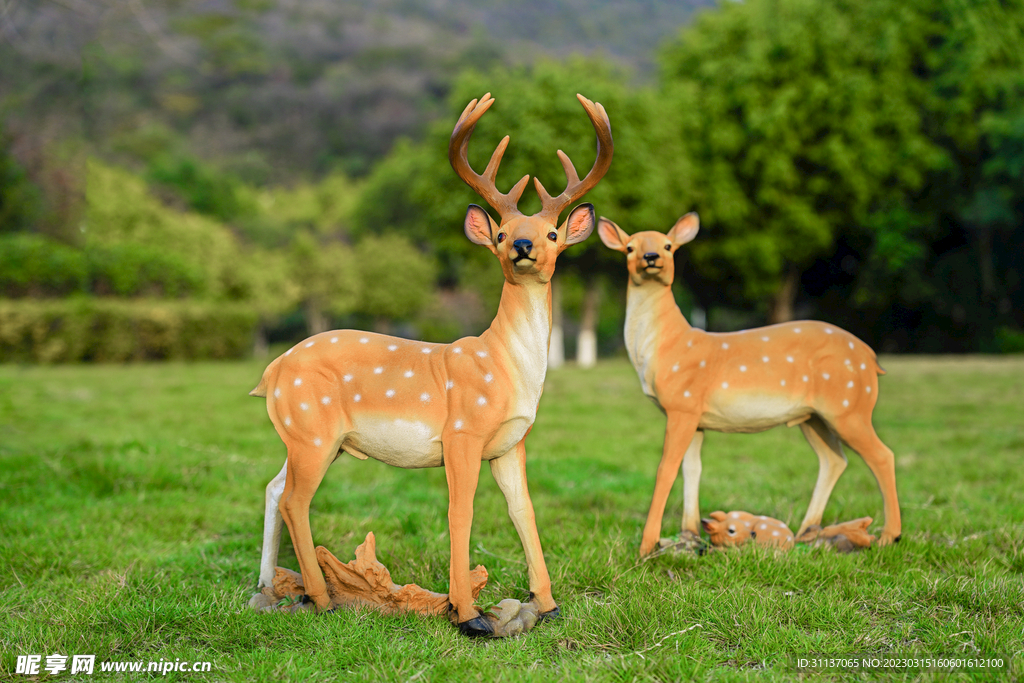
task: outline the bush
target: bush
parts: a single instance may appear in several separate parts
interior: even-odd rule
[[[234,304],[188,301],[144,300],[123,300],[81,297],[62,300],[0,300],[0,362],[32,362],[51,363],[87,361],[114,362],[167,359],[187,360],[241,358],[251,351],[257,316],[250,307]]]
[[[197,267],[185,262],[180,256],[142,245],[128,243],[112,245],[90,247],[86,253],[88,260],[91,279],[91,292],[101,295],[166,297],[173,298],[202,293],[205,288],[204,273]]]
[[[38,234],[17,233],[0,236],[0,295],[8,297],[33,296],[61,296],[76,292],[85,292],[88,284],[89,267],[86,257],[81,251]]]

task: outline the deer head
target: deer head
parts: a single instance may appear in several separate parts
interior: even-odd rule
[[[694,212],[690,212],[680,218],[666,234],[655,231],[643,231],[630,236],[609,219],[602,217],[599,222],[598,231],[601,240],[609,248],[627,254],[627,267],[631,283],[638,286],[648,283],[655,283],[665,286],[671,286],[674,278],[674,254],[677,249],[695,238],[699,229],[699,216]]]
[[[595,219],[593,205],[584,203],[576,207],[561,226],[557,225],[559,214],[568,206],[592,189],[608,170],[614,152],[609,119],[602,105],[577,95],[596,131],[597,137],[597,157],[591,170],[582,181],[569,158],[561,150],[557,152],[567,178],[567,188],[555,198],[549,195],[539,180],[535,178],[535,186],[542,202],[542,210],[528,217],[518,210],[517,204],[529,180],[529,175],[523,176],[506,195],[499,192],[495,184],[496,174],[510,137],[505,136],[495,150],[483,174],[477,174],[470,166],[467,155],[469,139],[477,122],[495,100],[487,93],[479,100],[473,99],[463,112],[450,138],[449,159],[456,173],[498,212],[501,220],[498,224],[478,205],[469,205],[464,224],[465,232],[471,241],[486,247],[499,258],[506,280],[514,285],[532,281],[545,283],[551,280],[558,255],[567,247],[585,240],[593,230]]]

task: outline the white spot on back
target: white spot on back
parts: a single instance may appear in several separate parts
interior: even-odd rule
[[[688,347],[692,347],[693,343],[693,339],[689,340],[687,345]]]
[[[303,402],[304,403],[300,403],[300,407],[303,411],[307,411],[309,409],[309,405],[307,403]]]
[[[806,375],[805,374],[802,378],[804,382],[808,382],[809,380],[808,376]]]
[[[284,421],[284,423],[286,426],[290,426],[292,421],[290,417],[286,417]]]
[[[830,328],[825,328],[824,331],[827,334],[832,334],[833,332],[834,331]]]
[[[702,359],[699,365],[701,367],[705,367],[706,363],[706,361]]]
[[[448,380],[446,383],[446,389],[450,389],[454,386],[454,382],[452,380]]]
[[[487,352],[482,350],[476,352],[476,355],[482,358],[487,356]]]
[[[786,385],[786,381],[785,380],[781,380],[781,386],[785,386]]]
[[[347,383],[348,382],[353,378],[353,375],[349,374],[347,374],[343,376],[343,381]]]
[[[425,402],[429,401],[430,397],[428,393],[425,392],[421,394],[420,399],[421,401]]]
[[[690,393],[689,390],[685,390],[687,391],[684,391],[684,397],[690,397]]]
[[[428,347],[423,347],[422,349],[422,353],[427,354],[428,354],[432,352],[432,349]]]
[[[414,374],[415,373],[411,370],[407,370],[404,374],[405,377],[407,378],[411,378]]]
[[[321,402],[324,405],[329,405],[331,402],[331,397],[329,396],[326,396],[322,397]]]
[[[477,400],[478,405],[482,406],[486,404],[487,400],[484,396],[480,396]]]
[[[377,374],[382,374],[383,370],[383,367],[377,367],[374,369],[374,373]]]
[[[778,530],[774,530],[772,535],[775,536],[780,536],[780,532]]]
[[[722,386],[723,389],[727,389],[729,385],[728,384],[727,382],[723,382],[721,386]]]
[[[361,400],[361,395],[359,394],[355,394],[353,398],[354,402],[360,402]]]
[[[741,515],[737,512],[732,512],[729,516],[732,518],[739,518],[740,516]]]
[[[801,332],[801,328],[794,328],[794,330],[792,330],[796,333],[800,333]]]
[[[729,348],[729,344],[724,342],[722,343],[722,347],[723,349],[727,349]]]
[[[853,381],[849,381],[847,385],[848,388],[852,388],[854,386],[854,382]]]
[[[866,387],[866,392],[869,393],[871,392],[871,387],[869,386]]]
[[[848,407],[849,403],[849,401],[844,399],[843,404],[844,407]]]
[[[311,341],[305,344],[306,349],[314,345],[315,342]]]
[[[851,340],[851,342],[849,342],[849,348],[852,349],[854,348],[854,344]]]
[[[493,379],[493,375],[489,372],[484,378],[486,382],[490,383]]]
[[[744,365],[741,365],[739,369],[740,369],[741,372],[745,372],[747,369],[748,368]]]
[[[678,363],[674,365],[673,364],[672,370],[673,372],[677,372],[679,369],[679,365]]]
[[[850,359],[845,359],[844,363],[847,365],[850,365],[851,363]]]
[[[387,347],[389,351],[394,351],[398,349],[397,345],[393,344],[392,344]]]
[[[461,347],[454,347],[453,350],[454,353],[458,354],[462,353],[462,351]]]
[[[462,428],[463,424],[462,420],[457,420],[454,424],[454,430],[458,430]]]
[[[860,365],[860,369],[863,370],[867,369],[866,368],[866,364],[862,363]]]
[[[765,356],[761,358],[764,363],[768,363],[769,361],[769,357]]]
[[[315,446],[320,446],[322,442],[320,438],[318,437],[316,438],[314,438],[313,442]]]
[[[280,397],[281,392],[280,388],[275,388],[273,396],[276,398]]]
[[[763,530],[768,528],[767,524],[760,524],[758,528]]]
[[[369,339],[365,337],[359,339],[359,342],[364,344],[368,343]]]
[[[338,339],[338,337],[332,337],[330,340],[331,343],[337,343]]]
[[[788,362],[792,363],[794,360],[792,356],[787,356],[786,358],[787,362]]]
[[[285,356],[287,356],[291,354],[294,349],[289,349],[289,350],[285,352]]]
[[[296,378],[294,381],[294,386],[300,386],[302,383],[302,379],[300,378]]]
[[[769,337],[765,336],[762,336],[761,340],[766,342],[769,341]]]
[[[390,389],[385,392],[386,397],[390,398],[394,396],[395,394],[395,390],[391,389]]]
[[[823,373],[823,375],[822,375],[825,380],[828,380],[830,377],[831,376],[827,373]]]

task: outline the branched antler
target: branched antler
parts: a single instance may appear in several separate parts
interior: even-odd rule
[[[534,179],[536,188],[542,202],[542,209],[537,215],[557,222],[558,216],[562,210],[592,189],[605,174],[610,166],[614,148],[609,118],[603,106],[577,94],[578,99],[586,111],[595,129],[597,136],[597,152],[594,164],[587,176],[581,181],[570,159],[561,149],[557,153],[567,177],[567,188],[559,195],[551,198],[538,178]]]
[[[479,101],[475,99],[468,104],[459,119],[450,138],[449,151],[449,160],[457,174],[498,212],[503,222],[522,213],[516,207],[529,179],[529,175],[524,176],[507,194],[500,193],[496,187],[496,176],[501,159],[509,141],[509,136],[505,136],[495,150],[483,174],[477,174],[471,167],[468,160],[468,142],[476,124],[494,101],[488,92]]]

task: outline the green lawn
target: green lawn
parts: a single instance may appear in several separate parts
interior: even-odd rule
[[[899,545],[844,557],[818,548],[776,556],[752,547],[702,556],[664,556],[638,564],[636,554],[662,443],[664,417],[644,398],[629,363],[609,360],[592,371],[551,371],[528,449],[530,484],[555,593],[565,617],[514,640],[469,641],[442,618],[386,617],[368,611],[313,615],[256,614],[244,608],[255,586],[260,554],[264,488],[285,457],[260,400],[245,396],[261,375],[262,362],[49,367],[0,366],[0,678],[14,676],[17,654],[95,654],[98,661],[212,661],[212,673],[168,674],[167,680],[568,680],[794,679],[791,654],[906,654],[1013,658],[1012,671],[983,674],[982,679],[1024,678],[1024,358],[885,358],[875,426],[895,454],[904,536]],[[368,530],[376,533],[379,557],[399,580],[446,592],[448,559],[445,480],[442,469],[407,471],[344,456],[334,464],[313,503],[313,537],[346,562]],[[703,452],[702,511],[744,509],[799,524],[816,478],[817,460],[796,429],[779,428],[759,435],[707,435]],[[476,500],[471,561],[486,565],[492,578],[480,601],[527,597],[526,563],[502,499],[485,466]],[[826,511],[826,524],[870,514],[881,527],[881,497],[865,464],[853,453]],[[958,679],[963,676],[906,672],[851,675],[856,680]],[[682,506],[681,479],[668,503],[664,535],[676,533]],[[298,568],[286,532],[280,564]],[[803,674],[808,679],[838,679],[834,674]]]

